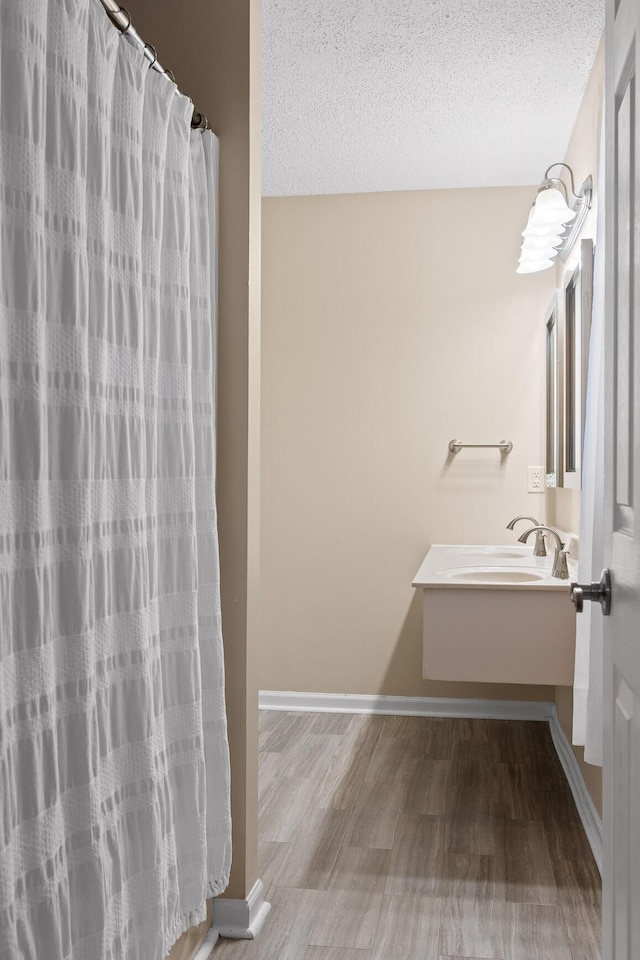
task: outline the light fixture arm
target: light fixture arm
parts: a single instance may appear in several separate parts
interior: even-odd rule
[[[571,191],[575,199],[579,199],[582,195],[575,192],[575,182],[572,168],[567,164],[563,162],[557,162],[549,166],[545,172],[544,176],[544,180],[550,179],[562,183],[565,190],[565,196],[566,194],[566,187],[563,182],[557,178],[549,178],[549,171],[555,167],[560,166],[566,168],[569,172],[571,183]]]
[[[579,236],[589,211],[592,207],[593,195],[593,181],[590,174],[584,181],[580,188],[580,192],[576,197],[576,201],[572,203],[572,207],[577,210],[577,216],[575,220],[569,224],[561,245],[558,256],[561,261],[566,261],[573,246]]]

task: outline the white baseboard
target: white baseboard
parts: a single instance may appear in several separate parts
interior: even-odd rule
[[[215,927],[211,927],[197,952],[191,960],[210,960],[211,951],[216,944],[219,938],[218,932]]]
[[[555,705],[550,720],[550,730],[554,745],[567,779],[581,820],[595,860],[599,870],[602,874],[602,822],[587,787],[577,758],[569,741],[560,725]]]
[[[485,700],[474,699],[388,696],[370,695],[305,693],[288,691],[259,691],[259,709],[299,712],[327,712],[411,716],[472,718],[489,719],[551,720],[554,704],[545,702]]]
[[[271,909],[271,904],[264,900],[264,887],[261,880],[257,880],[246,899],[241,900],[218,897],[213,900],[213,926],[212,930],[217,936],[234,939],[255,939],[263,925]]]
[[[477,700],[459,698],[399,697],[371,695],[306,693],[291,691],[259,691],[259,709],[298,712],[328,712],[409,716],[528,720],[549,721],[552,739],[576,804],[577,809],[599,870],[602,871],[602,823],[588,790],[576,756],[559,722],[555,704],[548,702]]]

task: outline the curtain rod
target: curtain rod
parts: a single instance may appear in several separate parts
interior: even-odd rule
[[[150,67],[165,75],[175,82],[175,77],[172,71],[164,69],[159,62],[155,48],[150,44],[144,42],[132,24],[131,17],[127,9],[113,0],[100,0],[110,20],[121,32],[132,40],[143,51],[144,55],[149,61]],[[206,117],[194,109],[191,122],[192,129],[208,129],[208,122]]]

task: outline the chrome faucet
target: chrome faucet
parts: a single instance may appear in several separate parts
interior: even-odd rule
[[[565,548],[565,544],[560,539],[556,531],[551,528],[544,525],[538,525],[529,529],[518,538],[519,542],[525,543],[532,532],[538,532],[541,536],[545,532],[549,533],[555,538],[556,544],[551,575],[556,578],[565,579],[569,579],[569,574],[567,562],[567,556],[568,552]]]
[[[536,533],[536,538],[533,553],[534,556],[543,557],[547,555],[543,530],[538,529]],[[521,515],[511,520],[507,525],[507,529],[513,530],[517,522],[524,519],[532,522],[537,529],[541,526],[540,522],[531,516]]]

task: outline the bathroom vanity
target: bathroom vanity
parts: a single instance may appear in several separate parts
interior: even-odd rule
[[[573,683],[575,647],[575,609],[569,599],[569,581],[551,577],[552,556],[535,557],[529,546],[432,545],[412,582],[423,591],[423,678],[456,681],[569,685]],[[575,579],[575,572],[570,563],[570,578]]]

